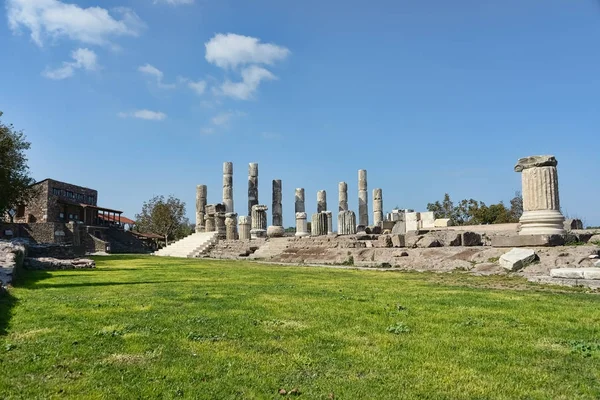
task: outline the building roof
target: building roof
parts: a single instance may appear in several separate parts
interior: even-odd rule
[[[97,192],[97,190],[83,186],[61,181],[55,179],[47,178],[40,181],[36,182],[29,186],[33,186],[41,184],[47,181],[51,181],[63,184],[68,185],[74,186],[79,188]]]
[[[117,216],[105,214],[98,214],[98,218],[99,218],[106,221],[113,222],[119,222],[122,224],[127,224],[132,225],[136,222],[124,216]]]
[[[62,198],[60,198],[56,201],[59,203],[83,207],[84,208],[88,208],[97,209],[101,211],[113,212],[121,215],[122,211],[106,208],[88,204],[82,203],[77,202]]]

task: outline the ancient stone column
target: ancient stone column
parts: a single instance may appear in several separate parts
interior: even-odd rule
[[[212,215],[206,214],[205,217],[205,232],[213,232],[216,230],[215,227],[215,219],[214,214]]]
[[[307,216],[306,212],[298,212],[295,214],[296,220],[296,231],[295,236],[298,237],[302,237],[307,236],[309,235],[307,227]]]
[[[250,217],[246,216],[240,216],[238,220],[239,232],[239,240],[250,240],[251,238],[251,228]]]
[[[367,180],[367,170],[358,170],[358,202],[359,206],[358,219],[359,217],[358,225],[366,227],[369,225],[368,210],[368,203]]]
[[[317,211],[318,213],[322,212],[327,211],[327,207],[326,192],[325,190],[319,190],[317,193]]]
[[[236,240],[238,239],[237,228],[237,214],[235,213],[226,213],[225,225],[226,229],[226,239],[229,240]]]
[[[327,214],[322,212],[312,214],[311,225],[311,235],[316,236],[327,235],[328,227]]]
[[[252,214],[252,208],[254,205],[258,205],[258,163],[249,163],[248,182],[248,215],[251,216]]]
[[[296,213],[305,212],[305,192],[304,188],[296,188],[295,191],[295,211]]]
[[[233,192],[233,162],[225,162],[223,165],[223,203],[225,206],[227,213],[234,213]]]
[[[354,211],[345,210],[347,211],[340,211],[338,214],[338,234],[343,235],[348,235],[356,233],[356,217]]]
[[[332,226],[332,212],[330,211],[325,211],[324,213],[326,214],[327,218],[327,234],[331,234],[333,233]]]
[[[521,172],[522,178],[523,214],[520,219],[521,228],[518,235],[549,234],[564,234],[564,217],[561,213],[560,208],[557,169],[557,161],[554,156],[548,155],[532,156],[519,159],[514,168],[515,172]]]
[[[348,210],[348,196],[347,189],[348,191],[347,183],[345,182],[339,182],[338,187],[338,198],[339,204],[338,211],[344,211]]]
[[[221,239],[225,239],[226,237],[226,224],[225,226],[226,213],[224,212],[217,212],[214,217],[215,223],[215,229],[218,233],[218,237]]]
[[[285,232],[283,227],[282,212],[282,184],[281,180],[272,180],[272,225],[268,227],[267,232],[267,237],[283,237]]]
[[[255,205],[252,207],[251,224],[252,227],[251,232],[251,238],[261,238],[266,236],[267,222],[267,213],[268,207],[265,205]]]
[[[373,222],[374,226],[381,226],[383,219],[383,208],[382,193],[382,189],[378,188],[373,190],[373,208],[374,218]]]
[[[196,192],[196,225],[195,232],[203,232],[205,229],[205,208],[207,201],[207,185],[197,185]]]

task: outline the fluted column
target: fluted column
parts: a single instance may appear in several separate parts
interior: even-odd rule
[[[248,216],[252,216],[252,208],[254,205],[258,205],[258,163],[249,163],[248,176]]]
[[[327,214],[323,212],[319,212],[312,215],[311,224],[311,235],[316,236],[327,235],[328,227],[328,223]]]
[[[282,210],[282,180],[272,180],[272,225],[268,227],[267,232],[267,237],[283,237],[285,232],[283,227]]]
[[[523,235],[542,234],[564,234],[564,217],[561,213],[560,208],[557,167],[557,161],[554,156],[546,155],[542,156],[532,156],[519,159],[514,169],[517,173],[521,171],[523,204],[523,214],[520,219],[521,228],[519,234]]]
[[[233,162],[225,162],[223,165],[223,203],[225,206],[227,213],[234,213],[233,192]]]
[[[381,226],[383,219],[383,208],[382,193],[382,189],[378,188],[373,190],[373,209],[374,217],[373,222],[374,226]]]
[[[369,226],[368,209],[368,203],[367,180],[367,170],[358,170],[358,198],[359,218],[358,225],[365,227]]]
[[[338,215],[338,234],[343,235],[356,234],[356,217],[354,211],[345,210],[347,211],[340,211]]]
[[[203,232],[205,229],[205,208],[207,201],[207,185],[197,185],[196,192],[196,225],[195,232]]]
[[[229,240],[236,240],[238,239],[237,228],[237,214],[235,213],[228,213],[227,212],[225,221],[226,233],[226,239]]]
[[[248,216],[240,216],[238,220],[239,232],[239,240],[250,240],[251,238],[251,228],[250,217]]]
[[[348,210],[348,187],[346,182],[339,182],[338,187],[338,199],[339,205],[338,210],[339,212]]]
[[[221,239],[225,239],[226,237],[226,226],[225,222],[226,218],[226,213],[224,212],[217,212],[214,217],[215,223],[215,229],[218,233],[218,237]]]
[[[295,236],[298,237],[302,237],[307,236],[309,235],[307,227],[307,216],[306,212],[298,212],[295,214],[296,224],[296,231]]]
[[[297,213],[301,213],[305,212],[305,192],[304,188],[296,188],[295,191],[295,212]]]
[[[205,217],[205,232],[213,232],[216,230],[215,227],[215,219],[214,214],[212,215],[206,214]]]
[[[330,211],[325,211],[324,213],[326,214],[327,218],[327,234],[331,234],[333,233],[332,226],[332,212]]]
[[[252,207],[251,224],[252,227],[251,232],[251,237],[253,238],[266,237],[267,221],[267,213],[268,207],[265,205],[255,205]]]
[[[317,193],[317,211],[318,213],[326,211],[327,209],[326,191],[324,190],[319,190]]]

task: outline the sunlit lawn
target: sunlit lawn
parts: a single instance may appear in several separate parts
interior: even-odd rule
[[[464,275],[380,272],[298,267],[265,266],[254,263],[125,256],[97,258],[97,270],[31,272],[0,301],[0,398],[194,398],[217,399],[239,398],[374,399],[489,399],[600,399],[600,295],[532,285],[518,279]],[[279,390],[294,391],[282,397]]]

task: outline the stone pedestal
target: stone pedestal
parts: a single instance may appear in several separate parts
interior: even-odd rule
[[[545,155],[543,156],[533,156],[519,159],[514,169],[517,172],[521,172],[522,178],[523,214],[520,219],[521,228],[518,235],[561,235],[565,233],[564,226],[564,217],[560,211],[557,165],[557,161],[554,156]]]
[[[252,208],[254,205],[258,205],[258,163],[249,163],[248,176],[248,215],[252,217]]]
[[[302,237],[307,236],[309,235],[307,227],[307,214],[304,212],[296,212],[295,216],[296,222],[296,231],[295,236],[298,237]]]
[[[343,235],[348,235],[356,233],[356,217],[354,212],[346,210],[347,211],[340,211],[338,215],[338,234]]]
[[[234,213],[233,192],[233,162],[225,162],[223,165],[223,203],[225,206],[225,211],[228,213]]]
[[[326,192],[325,190],[321,190],[317,192],[317,211],[318,213],[322,212],[327,211],[327,207]]]
[[[312,215],[311,224],[311,235],[316,236],[327,235],[328,231],[328,221],[326,213],[316,213]]]
[[[225,226],[226,213],[224,212],[217,212],[214,217],[215,223],[215,229],[218,233],[219,240],[220,239],[225,239],[226,237],[226,224]]]
[[[266,236],[267,222],[267,213],[268,207],[265,205],[254,205],[252,208],[251,224],[252,228],[250,232],[252,238],[261,238]]]
[[[301,213],[305,212],[305,192],[304,188],[296,188],[295,191],[295,213]]]
[[[226,239],[229,240],[237,240],[238,238],[237,227],[237,214],[235,213],[228,213],[227,212],[225,221],[226,233]]]
[[[338,187],[338,211],[340,212],[348,210],[348,187],[346,182],[339,182]]]
[[[361,226],[367,227],[369,225],[368,210],[368,203],[367,180],[367,170],[358,170],[358,206],[359,210],[358,215],[359,220],[358,223]]]
[[[373,222],[374,226],[381,226],[383,219],[383,206],[382,193],[382,189],[378,188],[373,190],[373,217],[374,215]]]
[[[196,190],[196,223],[195,232],[204,232],[205,228],[205,207],[207,203],[207,185],[197,185]]]
[[[250,218],[247,216],[240,216],[238,220],[239,232],[239,240],[250,240],[251,238],[251,227]]]

